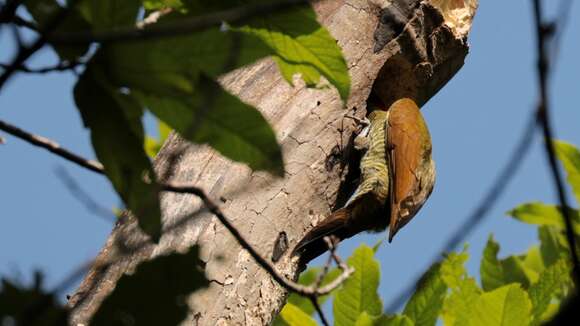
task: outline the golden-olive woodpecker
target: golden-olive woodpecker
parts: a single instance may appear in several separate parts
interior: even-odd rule
[[[337,210],[306,234],[293,251],[307,251],[307,247],[316,247],[320,254],[320,240],[325,236],[331,236],[338,240],[343,240],[363,231],[381,231],[390,226],[389,243],[398,231],[412,219],[430,195],[435,182],[435,167],[431,156],[432,148],[430,135],[426,123],[414,101],[406,97],[395,102],[386,110],[375,109],[368,116],[370,123],[355,140],[355,146],[366,151],[361,159],[360,166],[361,173],[358,187],[343,208]]]

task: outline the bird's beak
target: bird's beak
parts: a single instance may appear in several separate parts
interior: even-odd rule
[[[397,219],[393,218],[390,222],[389,229],[389,235],[388,242],[391,243],[394,237],[399,230],[399,225],[398,227]]]

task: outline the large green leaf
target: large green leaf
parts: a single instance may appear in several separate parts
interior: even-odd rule
[[[228,30],[222,30],[211,28],[191,34],[148,41],[114,44],[107,47],[113,69],[119,80],[131,84],[127,87],[139,86],[158,93],[172,87],[178,87],[185,80],[195,79],[200,71],[214,78],[226,72],[250,63],[267,56],[273,55],[286,79],[291,81],[294,74],[301,74],[309,86],[317,85],[321,75],[337,88],[343,100],[347,99],[350,88],[350,79],[345,61],[335,39],[317,22],[315,13],[310,6],[298,6],[292,9],[254,19],[249,22]],[[180,19],[228,8],[239,3],[235,1],[227,1],[204,4],[188,4],[189,10],[187,14],[176,12],[165,16],[156,24],[179,23]],[[156,1],[148,5],[161,5]]]
[[[138,104],[128,96],[118,92],[107,84],[97,65],[92,63],[79,79],[74,90],[74,98],[85,125],[91,132],[91,140],[97,156],[104,166],[105,173],[127,206],[137,218],[140,228],[151,236],[155,242],[159,239],[161,231],[160,209],[158,196],[159,192],[158,187],[153,183],[143,181],[147,177],[154,180],[154,174],[149,160],[143,148],[143,131],[141,123],[142,111]]]
[[[291,83],[294,74],[300,74],[307,85],[313,86],[319,83],[322,74],[330,83],[336,87],[343,101],[347,100],[350,90],[350,80],[346,63],[343,57],[339,46],[329,32],[316,21],[316,15],[312,7],[301,7],[294,10],[254,20],[249,24],[236,30],[258,37],[272,50],[274,57],[285,79]]]
[[[365,245],[362,245],[355,250],[353,254],[348,260],[348,264],[355,269],[354,273],[346,280],[342,287],[335,294],[333,305],[333,309],[336,326],[342,326],[355,325],[358,317],[364,311],[375,316],[381,315],[382,309],[382,303],[377,291],[379,283],[380,273],[380,268],[379,263],[374,257],[373,249]]]
[[[527,275],[526,268],[521,258],[516,256],[511,256],[502,260],[498,260],[497,255],[500,248],[499,244],[495,241],[492,234],[490,234],[487,244],[482,256],[480,270],[482,286],[485,291],[490,291],[507,284],[514,282],[520,283],[526,289],[529,285],[530,281]],[[529,271],[531,274],[533,271]]]
[[[201,78],[198,84],[198,91],[196,95],[183,95],[179,97],[159,97],[138,91],[134,91],[135,96],[158,117],[178,132],[186,139],[196,143],[207,143],[228,158],[248,164],[254,170],[267,170],[279,175],[283,175],[283,167],[282,154],[273,131],[262,115],[254,108],[244,103],[224,90],[215,82],[206,78]]]
[[[414,324],[423,326],[434,325],[443,306],[444,299],[448,288],[445,282],[441,279],[440,270],[440,264],[438,263],[432,266],[423,276],[417,285],[415,292],[406,305],[404,309],[403,314],[407,316],[414,321]]]
[[[470,325],[475,326],[516,326],[520,325],[525,326],[529,325],[530,321],[531,303],[527,293],[517,284],[510,284],[485,293],[480,296],[473,307],[473,314],[470,321]]]
[[[566,172],[567,176],[568,183],[571,187],[574,193],[577,202],[580,206],[580,150],[571,144],[563,141],[553,141],[557,155],[563,166]]]
[[[63,9],[57,2],[56,0],[28,0],[23,3],[40,28],[43,28],[46,23],[56,14]],[[57,32],[75,32],[81,30],[89,30],[90,26],[87,21],[83,18],[78,10],[75,9],[71,10],[63,21],[59,23],[55,30]],[[67,60],[72,61],[84,55],[87,51],[89,47],[88,43],[84,45],[73,45],[51,44],[54,49],[62,60]]]
[[[159,256],[150,261],[140,264],[133,275],[125,275],[118,281],[114,290],[102,303],[91,321],[90,325],[179,325],[187,316],[189,309],[186,303],[187,295],[197,290],[207,287],[208,282],[201,267],[203,263],[199,260],[197,247],[193,247],[185,254],[175,253],[164,256]]]
[[[141,0],[84,0],[79,2],[78,7],[83,16],[91,25],[93,30],[97,31],[104,30],[114,30],[115,27],[126,26],[131,26],[136,23],[137,15],[141,4]]]
[[[532,303],[532,307],[533,324],[537,325],[544,321],[542,318],[546,312],[552,300],[559,298],[566,290],[572,286],[572,281],[570,277],[570,267],[565,259],[561,259],[543,272],[537,282],[531,285],[528,291]]]
[[[507,214],[523,222],[531,224],[540,225],[553,226],[561,229],[565,229],[565,224],[560,207],[554,205],[550,205],[539,202],[521,204],[512,210],[507,212]],[[580,216],[577,210],[573,209],[570,209],[571,216],[574,229],[577,234],[580,234]]]

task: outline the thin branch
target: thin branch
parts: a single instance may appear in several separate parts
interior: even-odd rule
[[[329,255],[327,260],[323,267],[323,269],[317,278],[314,284],[314,288],[319,289],[324,279],[328,273],[333,260],[334,259],[341,270],[344,266],[341,265],[340,260],[337,260],[333,257],[337,257],[336,252],[336,247],[327,235],[322,239],[327,243],[329,251]],[[322,309],[321,308],[317,296],[311,296],[309,298],[318,314],[323,325],[328,326],[329,324]]]
[[[322,323],[324,326],[328,326],[330,325],[328,321],[325,316],[325,315],[320,306],[315,296],[310,296],[309,298],[311,302],[318,314],[320,318]]]
[[[537,126],[535,117],[532,116],[529,121],[517,145],[513,150],[505,165],[494,181],[494,182],[487,192],[484,198],[447,240],[440,252],[434,255],[429,266],[438,261],[443,253],[452,251],[486,218],[491,210],[505,191],[507,187],[519,169],[531,147],[535,131]],[[393,312],[399,309],[405,302],[408,297],[412,294],[422,275],[414,277],[415,281],[411,283],[386,306],[385,312]]]
[[[4,131],[10,134],[34,145],[45,149],[65,159],[99,174],[104,174],[104,170],[102,164],[96,161],[86,159],[81,156],[61,147],[59,144],[47,138],[30,133],[4,121],[0,120],[0,130]]]
[[[21,0],[7,0],[2,7],[0,11],[0,25],[11,21],[15,15],[16,11],[23,1]]]
[[[85,44],[89,42],[98,42],[102,43],[143,40],[188,34],[197,31],[203,30],[211,27],[220,26],[223,22],[232,23],[236,23],[254,17],[269,14],[289,8],[298,5],[310,3],[305,0],[280,0],[275,2],[264,2],[248,5],[238,7],[204,15],[181,19],[174,22],[167,22],[161,25],[155,24],[147,28],[131,27],[119,27],[114,30],[97,32],[87,31],[60,33],[53,33],[47,36],[51,42],[57,44]]]
[[[33,22],[27,20],[17,15],[14,15],[14,16],[10,22],[17,26],[22,27],[24,27],[36,32],[40,31],[39,30],[38,26]]]
[[[208,197],[202,189],[188,184],[169,183],[165,183],[160,185],[163,191],[192,194],[200,198],[209,211],[217,217],[220,221],[229,231],[243,248],[247,250],[260,266],[264,269],[282,286],[288,290],[306,296],[317,296],[326,295],[336,288],[353,273],[353,269],[347,266],[342,266],[343,272],[336,280],[321,288],[307,287],[289,280],[277,272],[275,268],[270,262],[259,255],[256,251],[233,225],[229,221],[222,212],[220,208]],[[104,174],[104,170],[102,164],[98,162],[86,159],[63,148],[55,142],[46,138],[32,134],[21,129],[6,123],[0,120],[0,129],[40,147],[44,148],[61,157],[99,174]]]
[[[79,61],[74,61],[70,62],[66,61],[62,61],[54,65],[38,68],[31,68],[25,65],[20,65],[22,66],[16,68],[16,70],[21,72],[35,74],[44,74],[54,72],[60,72],[69,70],[73,70],[77,67],[86,63]],[[11,66],[8,64],[0,63],[0,68],[7,70]]]
[[[327,260],[323,267],[323,269],[319,274],[314,284],[316,288],[320,287],[324,279],[328,273],[333,260],[333,256],[329,253],[328,259]]]
[[[580,281],[580,264],[576,250],[576,241],[572,224],[572,219],[564,188],[563,179],[560,172],[557,161],[553,141],[554,137],[550,122],[549,109],[548,79],[550,66],[546,44],[548,40],[553,34],[553,24],[544,23],[542,19],[541,0],[533,0],[534,23],[536,28],[538,61],[537,62],[537,71],[540,96],[537,112],[538,122],[542,128],[544,139],[544,144],[546,156],[548,160],[553,180],[564,218],[566,227],[566,236],[570,249],[570,253],[573,265],[573,275],[576,286]]]
[[[40,34],[34,42],[29,47],[20,48],[16,56],[5,70],[0,76],[0,90],[1,90],[10,77],[24,64],[26,60],[44,46],[48,40],[47,37],[58,25],[62,23],[79,0],[70,0],[67,7],[63,8],[50,18],[44,26]]]
[[[97,216],[110,223],[116,221],[117,219],[114,215],[111,209],[104,208],[100,205],[85,191],[82,188],[62,166],[59,166],[55,171],[56,175],[63,183],[72,196],[76,198],[88,211]]]
[[[216,216],[234,237],[238,242],[242,248],[246,249],[258,264],[271,275],[273,279],[286,289],[304,296],[320,296],[328,294],[342,284],[354,271],[351,267],[343,266],[344,272],[332,282],[325,286],[320,288],[310,287],[305,286],[289,280],[277,272],[274,266],[267,260],[258,254],[255,250],[241,234],[229,221],[222,212],[220,208],[200,189],[196,187],[188,185],[181,185],[173,183],[167,183],[163,185],[163,190],[178,193],[184,193],[193,194],[200,198],[209,211]]]
[[[336,248],[337,248],[337,242],[331,240],[331,237],[325,237],[323,238],[327,245],[329,249],[330,254],[333,258],[335,262],[340,269],[344,270],[348,266],[343,262],[342,262],[341,258],[338,256]]]

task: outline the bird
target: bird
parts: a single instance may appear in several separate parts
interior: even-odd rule
[[[331,214],[307,233],[298,243],[293,250],[293,254],[309,252],[308,256],[314,258],[328,249],[322,238],[328,236],[336,243],[364,231],[380,232],[389,227],[389,242],[391,242],[396,233],[413,218],[431,194],[435,181],[435,166],[432,157],[432,147],[430,134],[426,123],[417,105],[412,99],[402,97],[385,110],[383,106],[377,106],[368,114],[368,124],[355,139],[355,146],[364,152],[360,162],[360,172],[359,184],[344,206]]]

